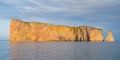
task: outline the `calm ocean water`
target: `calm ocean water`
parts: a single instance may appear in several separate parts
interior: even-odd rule
[[[94,42],[96,43],[88,42],[25,42],[15,43],[11,43],[8,41],[0,41],[0,60],[120,60],[120,42],[109,43],[103,42]]]

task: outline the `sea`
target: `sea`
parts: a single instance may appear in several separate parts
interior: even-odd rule
[[[0,60],[120,60],[120,42],[11,42],[2,40],[1,42],[0,40]]]

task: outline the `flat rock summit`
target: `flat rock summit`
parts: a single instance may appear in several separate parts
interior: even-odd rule
[[[14,18],[11,20],[10,27],[10,41],[73,41],[73,42],[77,41],[90,42],[88,41],[93,42],[102,42],[103,40],[103,30],[101,29],[88,26],[77,26],[79,27],[65,26],[55,25],[42,23],[36,22],[25,22],[21,20],[15,19]],[[109,41],[109,38],[106,40]]]

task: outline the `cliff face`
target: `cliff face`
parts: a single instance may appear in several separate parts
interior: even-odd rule
[[[112,32],[113,31],[109,31],[107,37],[106,36],[105,42],[114,42],[114,38]]]
[[[94,41],[92,42],[97,41],[103,41],[103,39],[102,30],[100,29],[86,26],[74,27],[66,26],[62,26],[47,24],[40,23],[34,22],[24,22],[20,20],[14,19],[12,19],[10,26],[10,41]]]

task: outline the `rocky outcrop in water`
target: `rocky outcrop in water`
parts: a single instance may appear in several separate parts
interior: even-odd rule
[[[86,41],[95,42],[99,42],[103,41],[103,33],[102,29],[95,28],[88,26],[82,26],[76,27],[66,26],[54,25],[41,23],[35,22],[26,22],[16,19],[12,19],[10,26],[10,41],[84,41],[88,42]]]
[[[107,37],[106,36],[105,42],[114,42],[114,38],[112,32],[113,31],[109,31]]]

